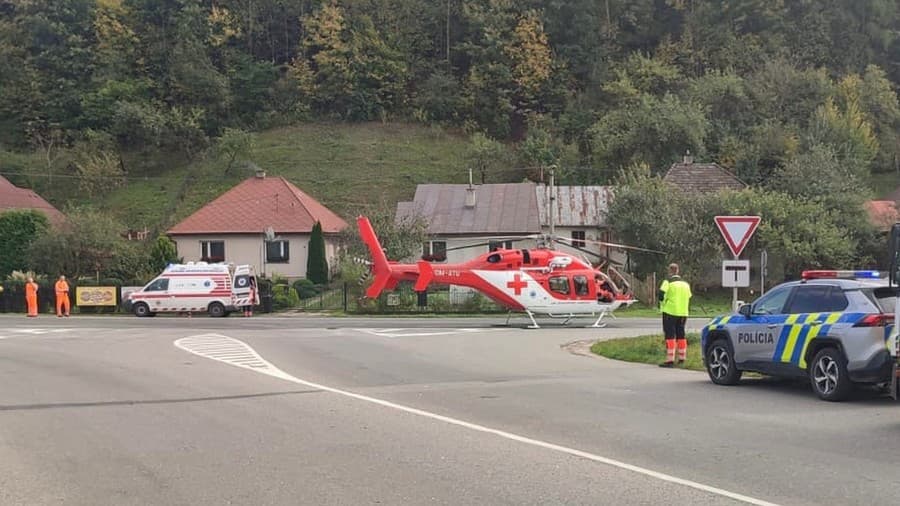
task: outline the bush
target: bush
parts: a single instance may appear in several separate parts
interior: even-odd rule
[[[273,286],[273,307],[276,309],[287,309],[296,307],[300,304],[300,300],[295,289],[286,285],[279,284]]]
[[[299,279],[293,283],[293,288],[297,293],[300,300],[311,298],[323,292],[324,286],[314,284],[310,279]]]

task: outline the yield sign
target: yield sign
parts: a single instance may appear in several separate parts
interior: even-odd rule
[[[715,219],[716,224],[726,241],[730,250],[736,258],[740,255],[758,226],[761,219],[759,216],[716,216]]]

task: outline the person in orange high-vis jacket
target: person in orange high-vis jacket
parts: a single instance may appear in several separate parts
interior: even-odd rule
[[[64,275],[59,277],[59,279],[55,285],[56,305],[57,317],[66,317],[70,316],[69,286]]]
[[[28,277],[25,286],[25,294],[27,309],[27,317],[38,317],[38,302],[37,300],[38,284],[34,282],[33,277]]]

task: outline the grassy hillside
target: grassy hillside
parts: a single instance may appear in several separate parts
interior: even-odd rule
[[[313,123],[256,133],[254,148],[246,159],[273,176],[283,176],[336,212],[346,217],[366,206],[388,205],[392,210],[398,201],[412,198],[417,184],[429,182],[465,182],[467,178],[464,156],[469,140],[464,136],[412,124],[348,123]],[[54,153],[53,171],[48,170],[44,153],[13,153],[0,150],[0,173],[18,185],[32,188],[59,208],[87,204],[108,211],[128,226],[135,229],[144,227],[164,229],[176,223],[245,178],[253,176],[253,169],[240,160],[227,172],[227,158],[215,155],[215,148],[189,162],[180,155],[161,153],[130,153],[126,157],[127,176],[124,184],[90,196],[79,188],[78,179],[71,168],[71,153],[62,150]]]
[[[319,123],[272,130],[259,134],[249,159],[272,176],[283,176],[336,212],[345,216],[357,209],[386,202],[393,207],[397,201],[412,198],[417,184],[429,182],[465,182],[467,175],[463,158],[467,140],[463,137],[406,124],[323,124]],[[227,161],[211,155],[187,165],[174,166],[153,176],[132,178],[127,186],[113,190],[98,203],[132,226],[172,225],[254,172],[240,162],[226,175]]]
[[[393,208],[397,201],[412,198],[417,184],[431,182],[465,182],[467,178],[465,155],[468,144],[466,137],[413,124],[348,123],[313,123],[266,131],[256,135],[256,144],[248,159],[271,175],[285,177],[332,209],[347,218],[361,208],[383,204]],[[144,227],[165,229],[188,215],[254,172],[240,161],[226,174],[227,160],[211,151],[188,163],[179,155],[133,153],[127,157],[128,177],[125,185],[91,198],[78,188],[78,179],[65,168],[68,164],[64,151],[55,161],[52,180],[46,168],[46,160],[43,153],[21,154],[0,151],[0,173],[12,179],[14,183],[32,188],[61,209],[70,204],[89,204],[108,211],[132,228]],[[882,197],[896,188],[900,180],[895,173],[873,175],[871,182],[875,197]],[[507,178],[521,174],[503,174]]]

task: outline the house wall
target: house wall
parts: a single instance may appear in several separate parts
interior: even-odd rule
[[[237,264],[248,264],[254,266],[257,273],[269,276],[276,273],[292,280],[305,277],[308,257],[309,234],[283,234],[279,236],[289,242],[289,263],[271,263],[266,261],[263,234],[229,234],[227,235],[181,235],[171,236],[177,247],[179,257],[183,258],[185,262],[196,262],[202,259],[201,241],[223,241],[225,249],[225,262]],[[325,239],[326,253],[330,269],[334,267],[336,260],[337,246],[327,235]]]

